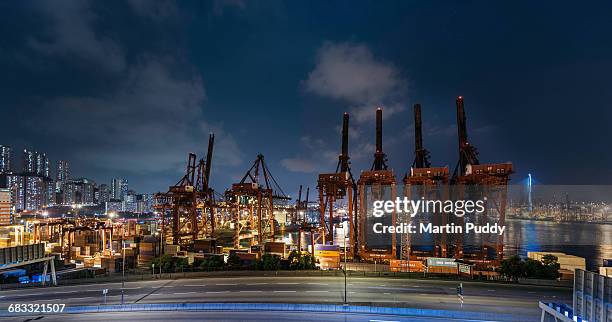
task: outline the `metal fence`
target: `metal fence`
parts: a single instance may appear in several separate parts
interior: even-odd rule
[[[574,314],[585,320],[593,322],[609,322],[612,318],[612,278],[592,272],[577,269],[575,272],[574,286],[573,307]]]
[[[38,244],[10,247],[4,248],[0,248],[0,268],[5,265],[13,264],[33,260],[40,259],[45,257],[45,247],[44,243],[38,243]]]

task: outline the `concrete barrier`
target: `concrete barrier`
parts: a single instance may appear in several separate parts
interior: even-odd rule
[[[309,304],[274,303],[173,303],[169,304],[139,304],[84,306],[67,306],[63,312],[53,314],[72,314],[116,312],[155,311],[271,311],[348,313],[403,316],[408,317],[424,317],[468,320],[502,321],[532,321],[533,317],[517,315],[486,312],[406,308],[400,307],[359,306],[349,305]],[[4,310],[0,315],[4,317],[28,316],[33,313],[10,313]]]

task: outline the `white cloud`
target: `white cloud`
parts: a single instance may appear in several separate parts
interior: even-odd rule
[[[342,43],[327,42],[318,50],[315,68],[309,74],[304,84],[307,91],[325,97],[346,101],[350,104],[351,111],[357,121],[362,122],[372,119],[375,115],[374,111],[376,106],[384,106],[386,117],[404,109],[407,86],[407,81],[401,77],[399,70],[392,64],[376,58],[366,45],[346,42]]]
[[[298,158],[286,158],[281,160],[281,165],[290,171],[295,172],[312,173],[316,171],[316,168],[310,160]]]

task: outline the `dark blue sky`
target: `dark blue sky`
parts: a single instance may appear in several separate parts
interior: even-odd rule
[[[377,104],[385,108],[384,149],[399,178],[411,166],[413,155],[412,104],[422,103],[426,146],[431,151],[433,164],[454,167],[457,161],[454,98],[462,94],[465,98],[470,140],[479,149],[481,163],[513,161],[517,172],[512,179],[519,182],[529,171],[543,184],[609,184],[612,180],[611,120],[612,30],[612,3],[606,2],[585,4],[561,1],[494,2],[490,1],[433,2],[427,1],[246,1],[238,0],[162,2],[134,1],[29,1],[0,3],[0,107],[1,111],[0,142],[21,151],[25,147],[48,153],[51,160],[66,159],[71,162],[73,175],[107,183],[115,175],[128,178],[132,187],[141,192],[164,190],[180,178],[188,151],[204,153],[209,131],[217,133],[212,183],[219,192],[241,177],[259,152],[265,155],[273,174],[286,191],[293,194],[301,184],[315,188],[316,173],[334,171],[340,146],[339,127],[344,110],[352,113],[350,150],[355,174],[371,165],[374,139],[374,111]]]

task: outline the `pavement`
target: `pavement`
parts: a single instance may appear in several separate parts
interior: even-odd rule
[[[349,277],[347,285],[348,304],[357,305],[392,306],[431,309],[458,310],[519,314],[539,318],[541,311],[538,307],[538,301],[572,303],[572,289],[552,287],[474,282],[463,282],[464,292],[464,304],[460,303],[456,293],[457,281],[428,280],[387,278]],[[124,303],[197,303],[220,302],[247,303],[300,303],[333,304],[344,303],[344,277],[270,277],[211,277],[171,280],[157,280],[126,282],[124,290]],[[6,311],[10,303],[62,303],[68,306],[97,305],[106,303],[101,290],[108,289],[106,304],[121,304],[121,283],[107,283],[0,291],[0,311]]]

